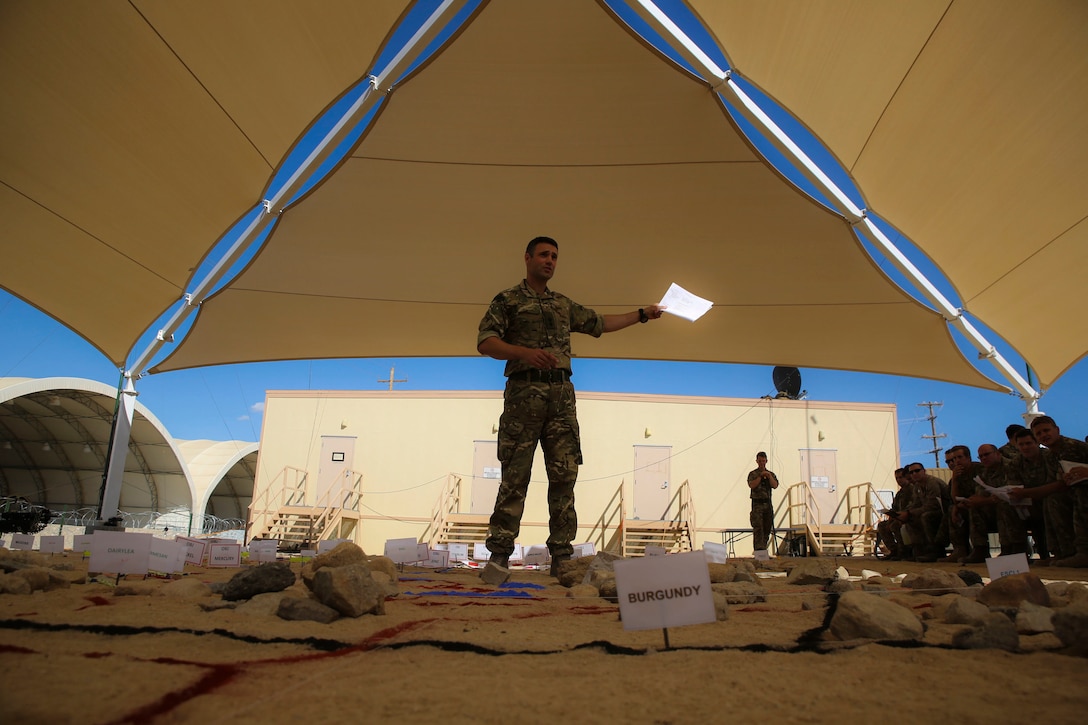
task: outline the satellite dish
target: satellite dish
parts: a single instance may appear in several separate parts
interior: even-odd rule
[[[772,379],[779,398],[785,397],[791,399],[798,400],[801,393],[801,376],[798,368],[792,367],[776,366],[772,372]]]

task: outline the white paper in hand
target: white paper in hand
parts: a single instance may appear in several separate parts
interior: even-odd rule
[[[665,312],[687,319],[693,322],[703,316],[713,306],[713,302],[694,295],[673,282],[659,304],[665,308]]]

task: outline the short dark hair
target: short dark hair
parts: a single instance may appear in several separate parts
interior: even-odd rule
[[[1057,428],[1058,426],[1052,417],[1045,415],[1040,415],[1031,420],[1030,425],[1033,428],[1038,425],[1046,423]]]
[[[964,445],[955,445],[948,449],[948,453],[951,454],[961,449],[970,459],[972,456],[972,451],[968,446]]]
[[[1034,434],[1028,429],[1024,428],[1015,434],[1015,439],[1018,440],[1024,438],[1030,438],[1033,440],[1035,440]]]
[[[910,469],[915,466],[918,466],[922,468],[924,473],[926,467],[924,464],[918,461],[916,461],[911,463],[906,466],[906,472],[909,473],[911,472]]]
[[[1011,424],[1005,429],[1006,438],[1011,440],[1021,431],[1025,430],[1025,426],[1018,424]]]
[[[558,243],[552,238],[545,236],[539,236],[532,239],[528,244],[526,248],[526,254],[532,256],[535,252],[535,248],[540,244],[548,244],[555,247],[558,251]]]
[[[759,451],[756,455],[756,458],[762,457],[767,458],[767,454],[763,451]]]

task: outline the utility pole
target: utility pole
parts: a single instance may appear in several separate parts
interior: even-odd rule
[[[937,445],[938,439],[946,437],[946,434],[937,434],[935,427],[936,415],[933,408],[942,406],[944,402],[924,402],[917,405],[920,407],[927,407],[929,414],[925,418],[931,423],[931,435],[924,435],[920,436],[925,439],[930,439],[934,447],[928,451],[934,455],[935,463],[935,468],[940,468],[940,463],[939,454],[943,449]]]

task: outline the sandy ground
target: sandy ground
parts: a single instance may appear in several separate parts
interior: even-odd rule
[[[212,723],[364,720],[372,722],[517,723],[573,722],[694,723],[734,720],[825,722],[850,718],[921,722],[994,723],[1080,721],[1088,707],[1088,659],[1065,655],[1053,634],[1021,636],[1021,652],[952,650],[948,642],[960,627],[943,623],[940,613],[949,599],[905,590],[891,595],[927,621],[926,639],[920,644],[837,643],[799,644],[804,633],[822,627],[826,612],[819,586],[787,586],[782,578],[766,578],[767,602],[733,606],[726,621],[669,630],[667,649],[663,631],[624,631],[616,606],[600,598],[576,599],[543,572],[515,570],[516,596],[499,596],[471,570],[434,571],[407,567],[400,575],[401,596],[386,602],[386,613],[322,624],[279,620],[259,601],[234,609],[204,610],[200,605],[219,602],[216,595],[197,600],[162,596],[165,580],[129,578],[121,583],[136,593],[124,597],[110,584],[90,583],[29,595],[0,595],[0,721],[7,723]],[[854,575],[868,569],[894,575],[934,566],[853,558],[837,560]],[[236,571],[190,568],[185,576],[208,582],[228,580]],[[1043,579],[1085,580],[1088,570],[1038,569]],[[69,553],[62,560],[76,575],[86,563]],[[985,576],[984,566],[968,567]]]

